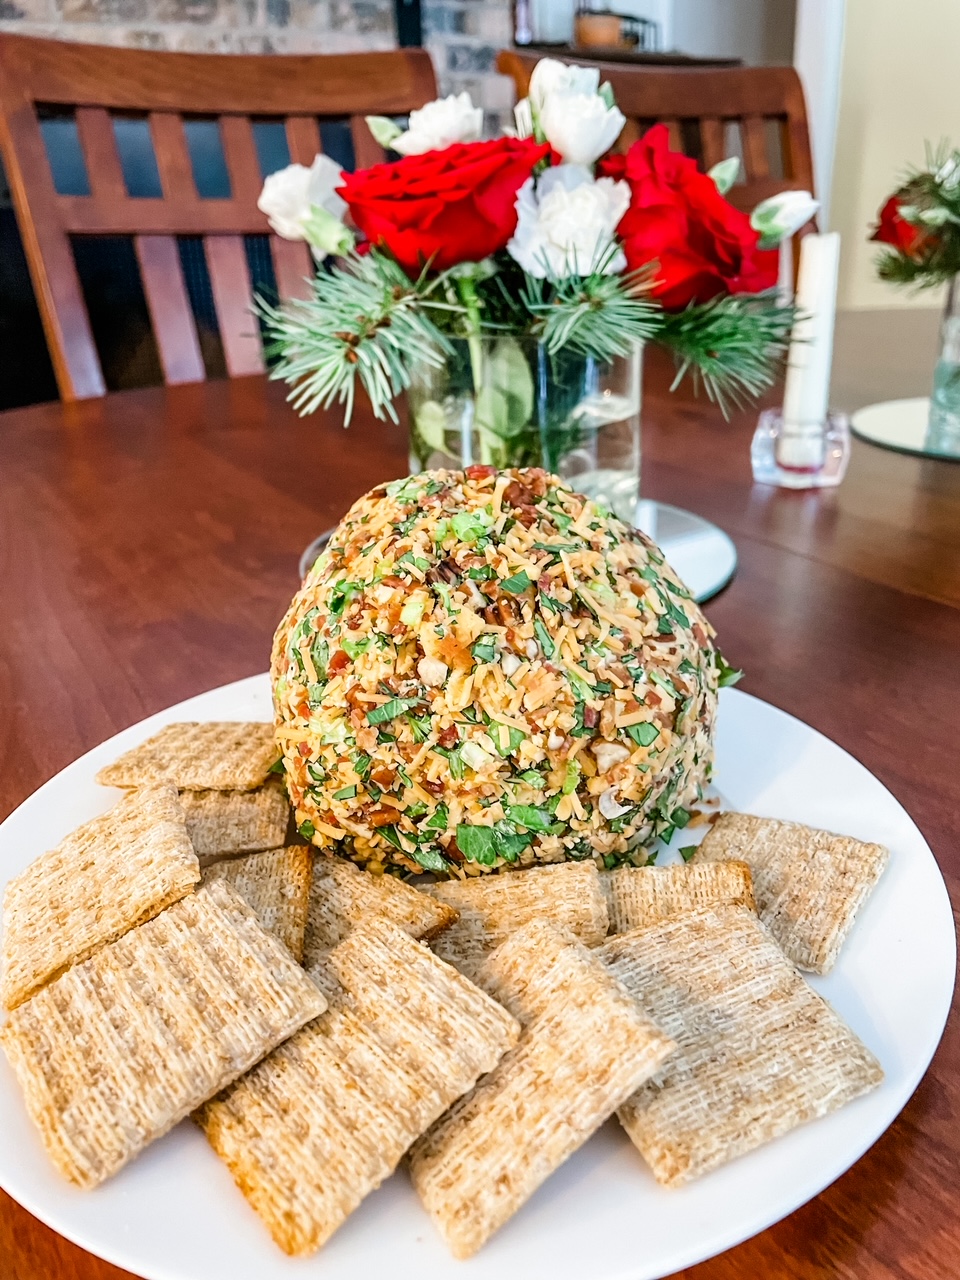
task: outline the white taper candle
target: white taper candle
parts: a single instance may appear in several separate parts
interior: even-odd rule
[[[799,276],[796,303],[799,314],[792,335],[784,393],[784,431],[790,431],[825,424],[828,411],[840,245],[839,233],[827,233],[820,235],[808,235],[801,240]]]

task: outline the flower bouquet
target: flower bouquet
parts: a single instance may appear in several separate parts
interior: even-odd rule
[[[911,170],[881,208],[871,239],[883,246],[877,262],[879,278],[894,284],[919,289],[948,285],[940,336],[940,348],[935,373],[926,449],[939,455],[960,456],[960,269],[960,151],[943,147],[927,156],[925,168]]]
[[[516,106],[516,134],[480,141],[482,114],[465,93],[434,102],[411,114],[406,130],[384,117],[367,117],[375,138],[400,158],[349,174],[321,155],[310,169],[294,165],[268,178],[259,203],[278,235],[307,240],[321,264],[308,298],[278,308],[260,302],[276,362],[271,373],[292,383],[291,400],[304,413],[340,402],[349,422],[359,380],[377,417],[397,420],[396,399],[408,393],[413,469],[486,463],[503,466],[544,465],[632,519],[639,464],[639,355],[643,342],[658,342],[675,353],[678,382],[689,371],[721,406],[754,396],[772,382],[789,335],[794,310],[776,297],[779,240],[795,231],[795,193],[765,202],[750,216],[733,207],[725,194],[736,177],[736,160],[703,174],[692,159],[670,150],[666,127],[656,126],[624,154],[609,153],[626,123],[599,71],[543,59],[532,74],[529,97]]]

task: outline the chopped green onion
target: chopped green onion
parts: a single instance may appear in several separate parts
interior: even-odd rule
[[[333,800],[345,800],[355,798],[357,794],[357,786],[354,784],[345,787],[333,793]]]
[[[315,833],[316,828],[311,820],[306,820],[301,823],[298,829],[299,833],[306,839],[311,839]]]
[[[412,855],[418,864],[428,871],[437,873],[441,873],[450,870],[450,865],[435,846],[428,845],[415,848]]]
[[[640,746],[648,747],[659,737],[660,728],[656,725],[646,721],[628,726],[625,731],[630,738]]]
[[[534,621],[534,631],[540,644],[546,658],[551,658],[555,655],[556,649],[555,645],[542,620],[538,616]]]
[[[505,807],[509,819],[530,831],[545,832],[549,830],[553,823],[551,814],[533,806],[523,805],[510,805]]]
[[[391,698],[388,702],[369,710],[366,717],[368,725],[378,725],[390,721],[419,704],[421,700],[419,697],[401,698]]]
[[[476,640],[471,649],[472,655],[477,663],[489,663],[494,661],[496,654],[496,638],[492,635],[483,635]]]
[[[501,589],[509,593],[517,595],[522,593],[533,585],[532,581],[524,569],[519,572],[519,573],[505,580],[501,584]]]

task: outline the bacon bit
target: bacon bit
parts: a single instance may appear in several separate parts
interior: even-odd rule
[[[432,781],[425,779],[420,779],[417,784],[431,794],[436,796],[444,794],[445,786],[442,782],[436,781]]]
[[[357,630],[362,626],[364,621],[363,610],[361,608],[347,618],[345,624],[348,629],[353,630]]]
[[[382,767],[372,772],[370,776],[371,780],[379,787],[384,790],[391,789],[396,779],[396,771],[386,767]]]
[[[369,812],[364,815],[364,820],[371,825],[375,827],[380,827],[394,824],[397,820],[399,815],[397,809],[380,807]]]
[[[524,506],[517,509],[516,519],[518,523],[522,524],[525,528],[529,528],[536,523],[539,517],[537,512],[532,506]]]
[[[496,474],[495,467],[483,464],[474,464],[466,468],[464,473],[467,478],[474,480],[481,480],[492,476]]]
[[[583,720],[584,726],[591,729],[596,728],[599,721],[600,712],[597,708],[587,705],[584,707]]]
[[[707,637],[699,623],[694,623],[692,630],[695,638],[701,646],[706,646],[707,642]]]
[[[536,498],[541,498],[545,496],[547,488],[547,472],[541,468],[529,468],[524,471],[524,479],[530,490]]]
[[[528,504],[532,501],[533,495],[530,490],[516,481],[512,481],[506,488],[503,495],[503,501],[508,505],[512,507],[516,507],[523,504]]]
[[[661,698],[655,691],[651,690],[646,693],[644,701],[649,706],[656,707],[660,707],[662,703]]]
[[[552,579],[547,575],[542,575],[537,581],[537,587],[542,591],[549,593],[552,583]]]
[[[452,749],[459,741],[459,734],[455,725],[450,725],[441,732],[438,737],[439,744],[446,749]]]
[[[311,753],[311,747],[306,742],[301,742],[298,746],[298,751],[301,757],[308,757]]]
[[[333,673],[343,670],[349,665],[350,661],[349,655],[342,649],[338,649],[331,657],[328,664],[328,671]]]
[[[500,583],[494,579],[485,581],[479,584],[481,592],[486,596],[493,601],[497,601],[501,593]]]
[[[381,580],[381,585],[384,585],[394,589],[399,588],[403,588],[407,586],[403,579],[396,575],[388,575]]]
[[[373,490],[368,494],[368,498],[373,499],[378,499],[386,496],[386,490],[385,486],[380,486]]]
[[[447,857],[456,862],[463,863],[465,859],[456,842],[456,838],[451,838],[444,848],[444,851]]]
[[[507,597],[503,597],[497,600],[496,608],[502,625],[508,628],[520,621],[520,616],[514,601]],[[508,631],[508,639],[512,645],[514,640]]]
[[[629,589],[636,597],[641,598],[645,595],[646,591],[645,585],[644,583],[631,580],[629,583]]]

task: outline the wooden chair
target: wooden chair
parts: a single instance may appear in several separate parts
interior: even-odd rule
[[[437,96],[429,54],[419,49],[352,55],[310,56],[195,55],[119,49],[0,34],[0,146],[62,399],[73,400],[105,394],[105,382],[70,241],[83,236],[132,236],[164,379],[169,384],[204,380],[205,370],[176,237],[201,236],[227,372],[232,376],[262,372],[265,366],[257,324],[250,312],[252,289],[243,236],[267,234],[269,224],[255,206],[263,182],[252,121],[267,118],[283,122],[290,160],[309,165],[321,147],[320,119],[348,120],[356,164],[363,167],[384,159],[363,118],[367,114],[403,115]],[[41,114],[51,108],[71,110],[86,166],[89,195],[61,195],[56,189],[41,126]],[[115,119],[131,112],[147,120],[162,194],[142,198],[129,194],[114,129]],[[184,125],[184,116],[216,119],[231,192],[227,198],[203,198],[198,192]],[[287,298],[301,293],[312,266],[306,244],[269,237],[278,294]]]
[[[728,192],[730,201],[746,211],[773,193],[789,189],[812,190],[814,181],[805,103],[801,82],[793,67],[749,67],[698,69],[648,67],[590,61],[599,67],[602,81],[610,81],[619,108],[628,119],[614,150],[625,151],[654,123],[667,123],[673,147],[696,159],[705,170],[733,154],[742,159],[742,180]],[[497,69],[513,78],[518,98],[526,97],[533,68],[542,55],[509,50],[498,54]]]

